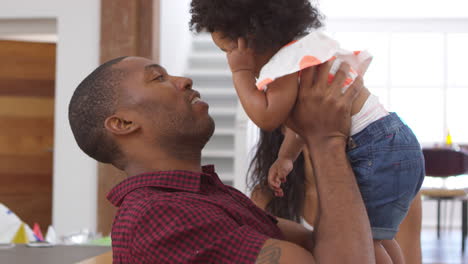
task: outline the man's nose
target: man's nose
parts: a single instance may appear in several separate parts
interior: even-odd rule
[[[178,77],[177,82],[177,88],[180,90],[187,90],[192,89],[193,82],[192,79],[183,77]]]

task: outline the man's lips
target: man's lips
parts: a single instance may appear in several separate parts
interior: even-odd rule
[[[191,102],[191,104],[194,104],[198,102],[201,102],[201,99],[198,97],[194,97]]]
[[[192,105],[198,103],[198,102],[202,102],[205,103],[205,102],[201,100],[201,97],[199,92],[195,91],[194,92],[190,98],[190,102]]]

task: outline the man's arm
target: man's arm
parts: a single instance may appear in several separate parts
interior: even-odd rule
[[[321,214],[316,227],[314,255],[320,263],[344,263],[345,260],[355,260],[348,263],[374,263],[374,253],[368,217],[353,173],[344,151],[345,147],[344,142],[337,141],[325,142],[322,146],[315,144],[309,148],[316,176],[316,181],[319,200],[319,206]]]
[[[292,114],[290,126],[300,134],[307,144],[314,170],[319,200],[320,217],[315,230],[314,257],[318,263],[375,263],[375,260],[369,222],[363,201],[350,165],[346,156],[345,149],[351,123],[351,109],[352,103],[362,88],[362,78],[357,78],[354,84],[343,94],[341,89],[350,65],[343,64],[332,83],[328,86],[326,78],[331,66],[330,62],[320,66],[318,71],[317,80],[313,80],[309,74],[303,74],[297,104]]]
[[[255,263],[258,264],[292,264],[290,263],[299,264],[316,264],[315,260],[311,253],[303,248],[293,243],[281,240],[272,239],[268,239],[263,246],[259,254]]]

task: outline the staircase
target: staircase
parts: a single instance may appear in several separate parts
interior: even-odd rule
[[[210,140],[202,153],[202,164],[215,164],[219,177],[225,184],[233,186],[235,175],[235,156],[236,118],[238,110],[238,101],[236,93],[232,83],[231,74],[227,62],[225,54],[213,43],[210,34],[199,34],[193,37],[192,49],[188,59],[187,68],[184,75],[193,79],[193,89],[199,91],[203,100],[209,104],[209,112],[215,121],[216,127],[214,134]]]

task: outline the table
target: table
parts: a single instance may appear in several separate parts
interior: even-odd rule
[[[468,173],[468,151],[457,148],[445,148],[424,148],[423,152],[425,160],[425,168],[427,176],[438,177],[443,178],[444,180],[450,177],[460,177]],[[468,206],[467,202],[468,196],[466,190],[458,186],[455,188],[448,188],[444,186],[439,186],[438,188],[426,189],[421,189],[421,194],[426,198],[437,200],[437,237],[440,238],[440,230],[441,200],[460,200],[462,203],[462,254],[465,250],[465,242],[468,232],[468,226],[467,222],[468,214]]]
[[[79,264],[111,264],[113,259],[112,258],[112,251],[110,251],[108,252],[103,254],[86,260],[82,262],[76,263]]]
[[[111,247],[103,246],[89,246],[73,245],[69,246],[63,245],[59,245],[47,248],[32,248],[22,244],[16,244],[13,248],[5,249],[0,249],[0,263],[5,264],[29,264],[33,263],[38,264],[61,264],[76,263],[111,251]]]

